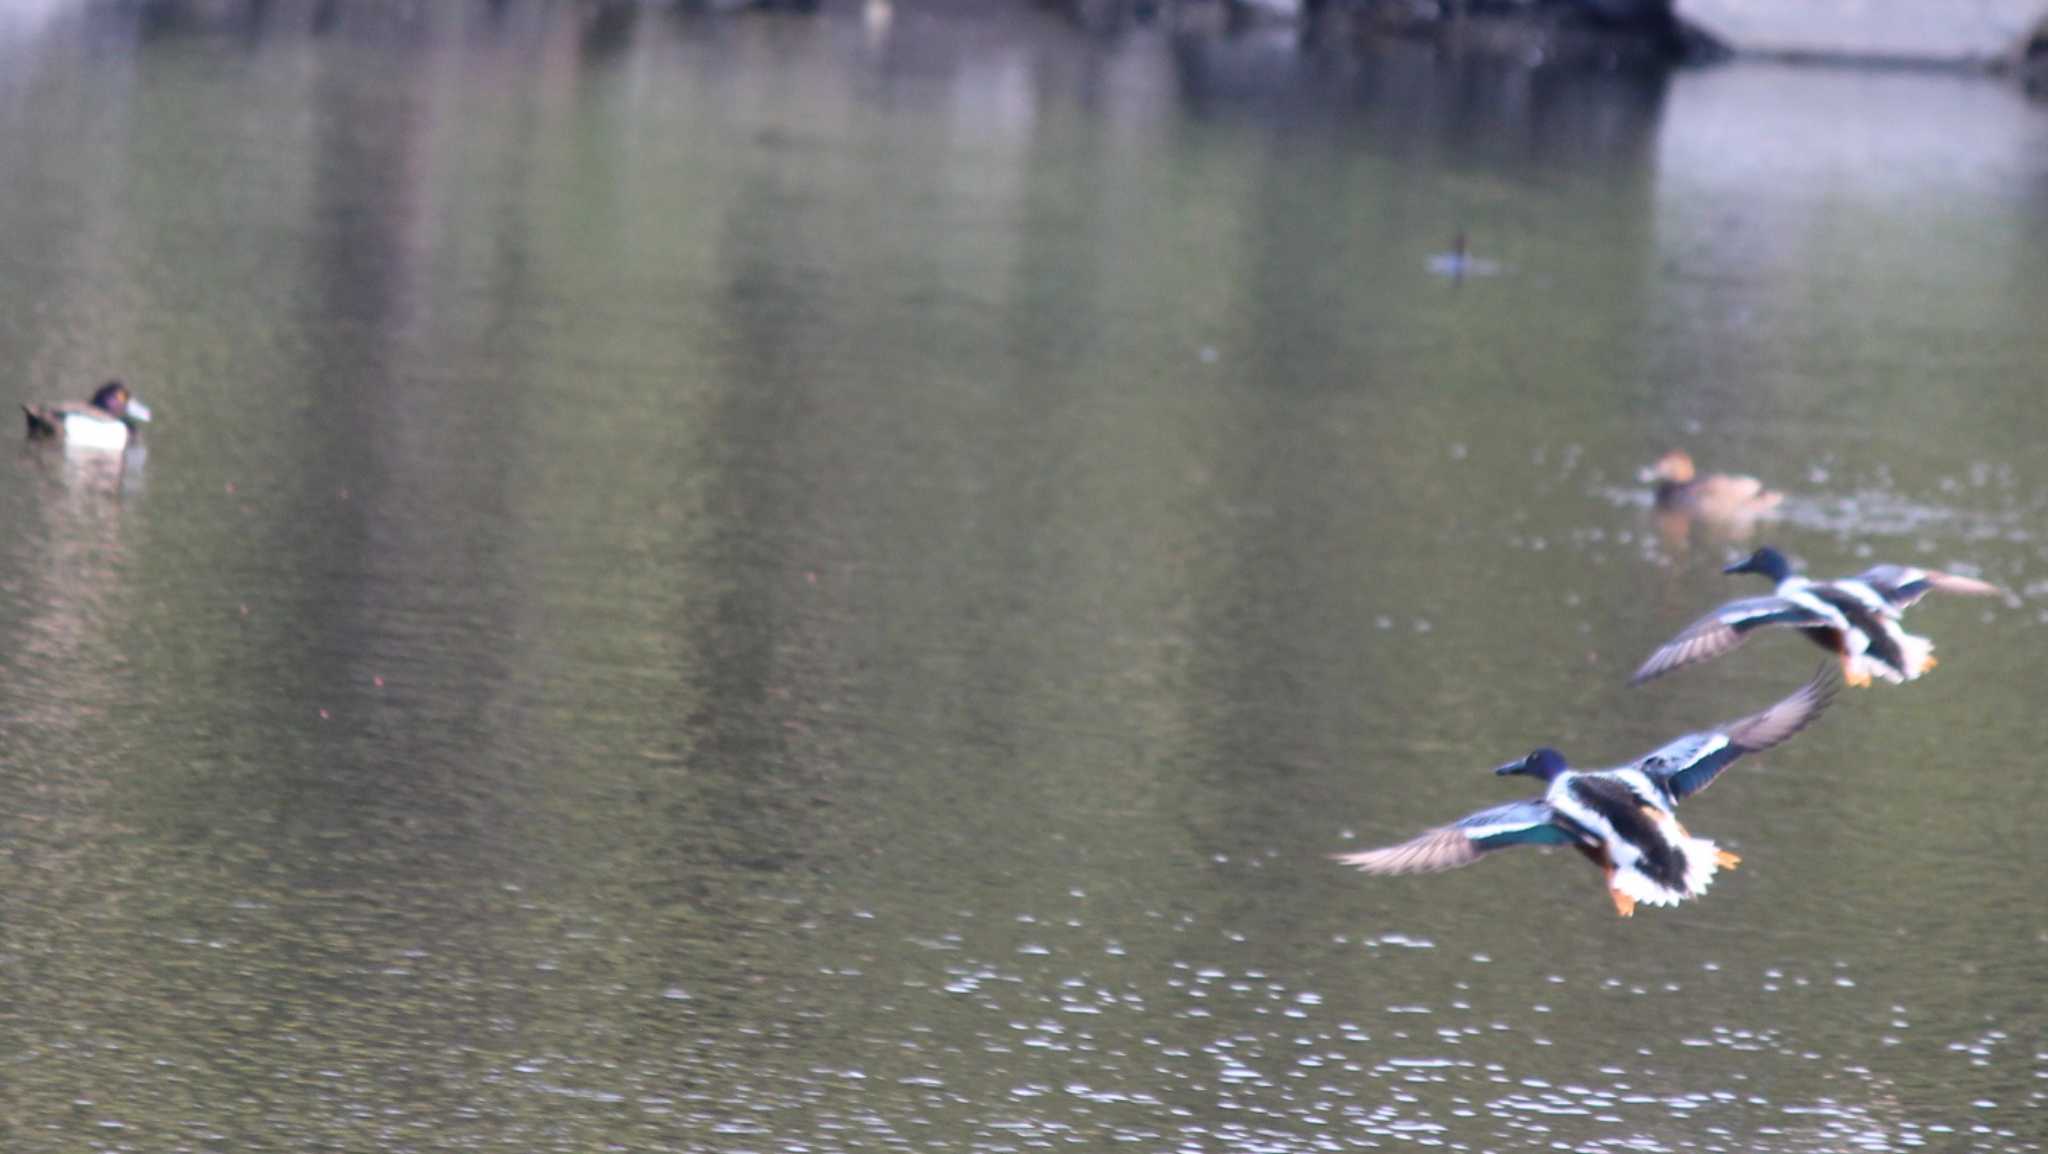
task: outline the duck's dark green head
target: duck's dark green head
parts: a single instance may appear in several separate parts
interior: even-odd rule
[[[1792,574],[1792,568],[1788,560],[1774,548],[1766,546],[1759,549],[1746,558],[1725,567],[1723,572],[1728,574],[1755,573],[1765,576],[1775,582],[1781,582]]]
[[[120,380],[110,380],[96,391],[91,399],[92,405],[130,424],[146,423],[151,420],[151,412]]]
[[[1548,783],[1569,767],[1562,754],[1552,748],[1544,747],[1535,750],[1521,760],[1497,767],[1495,771],[1499,776],[1526,774]]]

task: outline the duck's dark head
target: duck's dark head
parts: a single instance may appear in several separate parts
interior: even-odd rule
[[[1754,573],[1765,576],[1774,582],[1781,582],[1792,574],[1792,568],[1788,560],[1774,548],[1766,546],[1758,549],[1749,556],[1725,567],[1723,571],[1729,574]]]
[[[138,400],[120,380],[110,380],[96,391],[91,399],[92,405],[131,424],[148,422],[152,417],[148,407]]]
[[[1565,759],[1557,750],[1545,747],[1535,750],[1521,760],[1498,767],[1495,771],[1497,775],[1531,775],[1548,784],[1569,767]]]

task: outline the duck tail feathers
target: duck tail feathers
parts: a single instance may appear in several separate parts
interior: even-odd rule
[[[1932,655],[1934,645],[1931,639],[1901,631],[1898,638],[1905,662],[1905,680],[1911,680],[1933,668],[1937,662]]]
[[[1705,891],[1714,871],[1709,867],[1702,878],[1690,870],[1685,880],[1685,889],[1679,889],[1662,884],[1632,867],[1617,870],[1609,882],[1611,890],[1624,894],[1638,904],[1661,907],[1672,907]]]
[[[1868,686],[1874,679],[1893,684],[1900,684],[1916,677],[1931,664],[1931,641],[1911,635],[1903,635],[1900,646],[1905,667],[1904,671],[1868,652],[1858,653],[1845,658],[1843,664],[1844,679],[1849,685]]]
[[[1671,885],[1645,874],[1637,863],[1617,869],[1610,880],[1610,888],[1626,895],[1640,904],[1669,907],[1705,894],[1719,871],[1733,868],[1740,858],[1721,849],[1711,840],[1678,832],[1673,846],[1683,854],[1683,874]]]

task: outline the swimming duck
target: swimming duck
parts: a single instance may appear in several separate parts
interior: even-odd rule
[[[1688,626],[1649,657],[1630,679],[1635,685],[1683,666],[1718,656],[1738,646],[1752,631],[1769,626],[1795,627],[1820,646],[1840,655],[1845,682],[1865,687],[1876,677],[1895,684],[1911,681],[1936,665],[1930,639],[1906,633],[1898,623],[1903,611],[1932,591],[1981,596],[2000,594],[1999,587],[1973,578],[1910,566],[1878,565],[1856,576],[1819,582],[1794,573],[1788,560],[1774,548],[1765,547],[1723,569],[1727,573],[1756,573],[1770,578],[1777,585],[1773,595],[1730,601]]]
[[[150,410],[119,380],[111,380],[99,388],[88,403],[68,402],[45,406],[23,405],[29,438],[63,437],[67,444],[89,447],[120,449],[126,445],[134,427],[151,419]]]
[[[1661,511],[1695,513],[1712,519],[1731,520],[1758,516],[1782,502],[1783,494],[1766,489],[1755,477],[1715,473],[1698,475],[1692,456],[1682,449],[1673,449],[1640,472],[1639,481],[1654,484],[1654,504]]]
[[[1447,252],[1435,254],[1428,258],[1428,267],[1432,273],[1458,281],[1467,276],[1482,277],[1495,275],[1501,271],[1501,266],[1498,262],[1470,255],[1466,232],[1461,228],[1454,236],[1451,249]]]
[[[1406,874],[1441,871],[1470,864],[1491,851],[1517,845],[1571,845],[1602,869],[1618,915],[1632,917],[1637,903],[1668,907],[1703,894],[1718,870],[1738,865],[1739,857],[1687,832],[1673,814],[1679,801],[1703,790],[1741,755],[1774,747],[1814,721],[1837,689],[1824,671],[1769,709],[1705,732],[1687,734],[1626,765],[1603,770],[1576,770],[1555,749],[1541,748],[1494,771],[1501,775],[1529,775],[1547,783],[1543,795],[1486,809],[1393,846],[1334,856],[1339,861],[1373,874]]]

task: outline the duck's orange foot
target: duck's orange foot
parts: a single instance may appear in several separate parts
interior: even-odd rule
[[[1740,864],[1742,860],[1740,856],[1729,851],[1717,849],[1715,853],[1715,858],[1718,868],[1732,869]]]
[[[1872,681],[1871,675],[1856,664],[1853,659],[1845,658],[1843,662],[1843,678],[1846,685],[1853,687],[1868,687]]]
[[[1938,664],[1938,659],[1929,653],[1924,659],[1919,668],[1919,672],[1924,673],[1935,668]]]
[[[1618,915],[1625,918],[1632,917],[1636,906],[1636,899],[1617,889],[1611,889],[1610,894]]]

